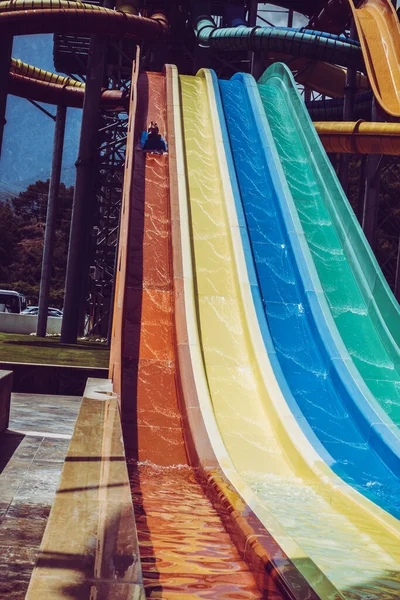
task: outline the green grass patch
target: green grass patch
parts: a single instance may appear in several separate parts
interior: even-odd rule
[[[79,340],[77,344],[65,344],[61,343],[59,338],[38,338],[35,336],[15,334],[0,333],[0,362],[15,362],[48,364],[108,368],[109,362],[109,349],[104,342],[97,342],[93,340]]]

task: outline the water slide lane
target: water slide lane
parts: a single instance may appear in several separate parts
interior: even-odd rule
[[[122,418],[135,511],[146,596],[173,599],[181,597],[190,600],[211,597],[224,599],[235,597],[256,600],[260,597],[254,578],[247,565],[242,561],[223,524],[204,492],[187,460],[181,420],[175,334],[169,181],[169,155],[144,154],[140,146],[140,136],[151,120],[156,121],[165,136],[167,120],[165,78],[161,73],[144,73],[139,76],[138,84],[132,180],[128,207],[130,220],[127,253],[124,308],[122,327],[122,379],[121,386]]]
[[[286,404],[276,381],[265,350],[253,304],[249,278],[244,261],[242,239],[246,231],[245,221],[241,215],[237,221],[232,188],[227,184],[228,168],[223,147],[230,143],[220,129],[211,74],[201,71],[198,77],[181,76],[184,140],[188,179],[189,213],[195,275],[195,306],[206,379],[216,421],[228,455],[239,474],[252,488],[265,509],[264,517],[277,519],[274,536],[321,598],[368,599],[382,597],[393,600],[398,596],[400,581],[399,529],[397,521],[358,495],[356,501],[350,488],[331,473],[307,441]],[[329,586],[329,579],[336,588]]]
[[[369,439],[371,424],[380,421],[355,383],[353,377],[358,377],[356,369],[348,370],[350,360],[337,333],[326,302],[321,302],[322,291],[300,227],[290,214],[290,191],[282,186],[283,175],[279,170],[279,161],[265,117],[262,113],[262,105],[253,77],[239,75],[228,81],[219,81],[228,128],[257,275],[257,286],[253,289],[256,303],[260,289],[262,302],[259,313],[265,344],[269,351],[281,389],[285,389],[285,397],[307,436],[319,453],[334,471],[366,496],[396,516],[400,516],[400,481],[394,472],[400,473],[400,442],[389,452],[386,445],[380,455],[387,460],[387,466],[374,451],[374,441]],[[363,412],[364,424],[359,426],[359,412]]]
[[[390,0],[363,0],[359,3],[349,0],[361,45],[368,76],[373,92],[381,107],[390,115],[400,117],[400,27],[396,10]]]
[[[337,327],[350,355],[362,378],[379,404],[397,426],[400,424],[400,316],[399,307],[382,273],[324,151],[302,101],[297,92],[290,72],[284,65],[276,64],[269,69],[260,81],[259,90],[287,180],[321,283]],[[398,429],[392,424],[393,433],[398,436]]]

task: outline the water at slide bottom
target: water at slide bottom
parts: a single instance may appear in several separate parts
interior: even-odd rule
[[[387,539],[386,531],[370,521],[369,515],[340,499],[338,495],[305,472],[297,455],[292,460],[283,445],[268,395],[277,391],[267,389],[259,372],[246,322],[247,317],[240,300],[225,209],[213,129],[208,102],[207,85],[204,78],[181,76],[182,106],[189,195],[197,296],[197,309],[207,380],[216,419],[226,448],[236,468],[273,515],[308,555],[325,573],[348,600],[398,600],[400,593],[400,555],[397,542]],[[309,561],[293,557],[294,561],[307,579]]]
[[[183,600],[210,599],[217,600],[259,600],[261,595],[255,583],[254,577],[240,557],[221,521],[197,480],[192,468],[185,465],[162,467],[150,464],[128,461],[139,543],[146,597],[154,599]],[[283,600],[279,594],[271,595],[270,600]]]
[[[332,506],[313,487],[304,485],[299,479],[288,480],[274,476],[267,476],[257,473],[246,473],[245,477],[248,483],[271,510],[274,515],[292,537],[296,539],[303,549],[337,587],[347,600],[394,600],[400,598],[400,565],[390,554],[386,554],[380,543],[367,535],[363,536],[357,531],[357,527],[367,516],[361,514],[357,525],[344,514],[339,512],[332,516]],[[359,545],[354,546],[355,535],[360,539]],[[364,523],[366,529],[369,523]]]

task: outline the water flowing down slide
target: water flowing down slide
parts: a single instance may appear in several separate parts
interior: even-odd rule
[[[334,471],[366,496],[396,516],[400,517],[400,440],[390,434],[391,423],[381,409],[372,410],[369,400],[375,402],[365,385],[363,390],[358,387],[359,376],[340,338],[323,295],[300,224],[293,215],[295,208],[282,173],[255,82],[251,76],[237,75],[230,81],[221,81],[220,85],[236,170],[238,177],[262,302],[259,318],[263,325],[264,340],[287,400],[314,445]],[[301,192],[303,203],[312,191],[311,187],[297,177],[297,194]],[[371,428],[378,422],[386,434],[383,438],[371,435]],[[295,145],[286,146],[286,156],[296,158]],[[290,177],[296,177],[296,166],[295,160]],[[255,291],[255,301],[258,302],[258,287]]]
[[[207,384],[207,393],[221,438],[224,457],[219,464],[229,472],[228,461],[257,496],[256,513],[319,596],[325,599],[376,597],[383,593],[387,599],[395,600],[400,588],[399,525],[395,519],[354,491],[329,470],[304,435],[285,400],[268,358],[252,298],[252,289],[258,286],[257,277],[246,268],[245,257],[250,251],[245,220],[239,209],[240,199],[233,166],[226,151],[230,141],[223,127],[223,111],[215,92],[218,85],[211,72],[203,71],[196,77],[180,76],[183,123],[183,139],[187,184],[182,186],[182,195],[187,191],[189,227],[193,251],[195,320],[192,325],[198,324],[202,366]]]
[[[391,0],[363,0],[359,3],[349,0],[362,49],[367,72],[375,97],[385,112],[396,117],[400,117],[400,28],[398,16]]]
[[[353,212],[341,188],[331,164],[324,151],[287,67],[277,64],[268,70],[260,82],[259,89],[289,188],[296,206],[304,235],[309,246],[318,275],[336,325],[362,381],[367,386],[379,405],[394,423],[388,427],[399,438],[400,412],[400,309],[382,273]],[[374,429],[384,433],[384,425]]]
[[[169,172],[169,154],[143,153],[140,143],[141,134],[152,120],[157,122],[163,135],[168,138],[166,84],[165,77],[159,73],[142,73],[137,80],[136,122],[130,126],[129,141],[125,178],[116,302],[116,317],[113,328],[112,373],[115,389],[120,394],[124,435],[134,503],[146,597],[179,598],[225,598],[238,597],[248,600],[258,600],[260,595],[254,576],[240,556],[189,463],[184,438],[174,315],[174,292]],[[277,592],[273,600],[284,600]]]

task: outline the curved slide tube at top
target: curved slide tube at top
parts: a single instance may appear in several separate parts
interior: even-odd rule
[[[0,2],[0,33],[3,22],[8,22],[5,33],[11,34],[36,33],[48,33],[54,31],[70,31],[86,33],[113,34],[118,36],[137,37],[141,39],[155,39],[165,33],[168,27],[166,18],[161,12],[154,13],[150,19],[128,13],[113,11],[94,5],[90,5],[79,2],[70,2],[63,0],[17,0],[13,2]],[[78,108],[83,107],[84,84],[67,77],[56,75],[16,60],[12,58],[10,74],[10,94],[38,101],[65,105]],[[102,107],[109,110],[126,110],[127,96],[122,90],[104,90],[102,96]],[[47,30],[42,29],[41,16],[46,28],[53,22],[52,18],[58,20]],[[23,25],[29,13],[33,13],[27,25]],[[12,30],[17,17],[17,30]]]
[[[26,98],[40,102],[57,105],[65,105],[69,107],[82,108],[84,97],[84,87],[73,86],[67,85],[67,86],[23,76],[15,73],[10,73],[9,78],[9,93],[19,97]],[[101,98],[101,105],[103,109],[113,111],[127,111],[128,95],[124,90],[103,90]]]
[[[400,117],[400,27],[398,17],[391,0],[362,0],[357,7],[353,0],[349,0],[361,45],[369,78],[375,97],[385,112],[396,117]]]
[[[338,330],[359,373],[380,405],[396,425],[400,425],[400,352],[398,343],[400,335],[400,309],[383,275],[370,247],[338,181],[332,166],[324,151],[291,75],[286,66],[278,63],[268,69],[258,83],[264,106],[281,161],[320,280]],[[398,428],[393,424],[393,430],[398,436]],[[290,145],[290,157],[287,150]]]
[[[376,404],[366,385],[359,388],[359,376],[340,338],[323,295],[298,219],[292,216],[295,210],[279,161],[254,79],[250,76],[239,75],[220,83],[230,139],[256,271],[253,293],[264,341],[281,388],[291,409],[308,438],[322,457],[337,474],[367,497],[396,516],[400,517],[400,439],[395,437],[385,425],[393,425],[379,406],[372,410],[368,400]],[[371,482],[379,481],[379,492],[371,486]]]
[[[9,80],[9,93],[21,97],[41,102],[78,108],[82,108],[83,104],[85,85],[84,83],[68,77],[49,72],[15,59],[12,59]],[[123,90],[103,90],[101,100],[103,109],[114,110],[126,110],[128,102],[128,94]]]
[[[327,153],[343,153],[366,154],[393,155],[400,155],[400,123],[373,123],[360,121],[358,122],[314,122],[314,126]]]
[[[215,451],[221,467],[235,487],[234,471],[252,487],[258,499],[255,505],[246,496],[248,485],[241,494],[313,588],[323,599],[354,597],[367,585],[387,591],[389,600],[394,600],[392,572],[399,571],[399,522],[343,483],[329,470],[308,442],[287,406],[275,379],[265,350],[253,304],[240,234],[245,222],[237,219],[231,185],[233,170],[227,167],[225,149],[229,138],[220,128],[222,112],[218,107],[209,74],[203,71],[203,77],[181,76],[184,148],[187,182],[181,186],[182,195],[188,191],[190,236],[193,249],[194,293],[189,336],[199,327],[199,344],[195,368],[206,371],[201,379],[201,406],[212,403],[206,414],[215,419],[223,443]],[[337,589],[326,579],[326,575],[332,579]]]
[[[160,13],[155,14],[150,18],[135,15],[112,10],[97,6],[60,0],[50,0],[42,2],[41,0],[17,0],[13,2],[0,2],[0,34],[15,35],[20,35],[57,32],[62,33],[77,33],[92,34],[92,33],[145,40],[159,38],[167,32],[167,23],[164,15]]]
[[[342,39],[326,37],[322,32],[305,33],[299,30],[275,27],[247,27],[241,26],[234,28],[218,28],[212,18],[206,15],[200,15],[193,20],[194,28],[198,43],[219,50],[267,50],[271,53],[281,53],[293,56],[300,56],[317,60],[363,70],[363,60],[360,46],[355,42],[351,43]]]
[[[45,82],[59,85],[63,87],[75,87],[84,89],[86,85],[82,82],[67,76],[60,75],[44,70],[29,64],[25,63],[19,59],[11,59],[10,73]]]

